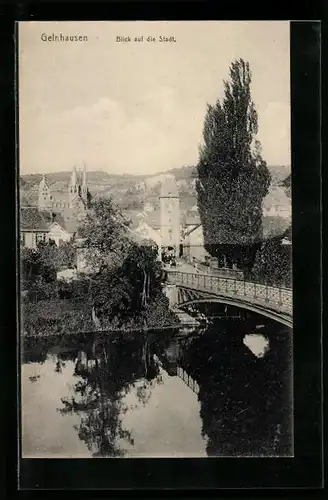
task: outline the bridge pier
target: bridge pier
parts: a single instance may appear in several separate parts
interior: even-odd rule
[[[185,311],[183,311],[177,307],[180,302],[179,288],[175,285],[166,285],[163,291],[169,300],[169,306],[172,311],[177,315],[182,325],[193,325],[198,326],[200,323],[199,319],[192,316]]]
[[[178,287],[175,285],[168,284],[166,285],[165,286],[163,291],[169,300],[169,305],[171,309],[175,309],[179,301],[178,294]]]

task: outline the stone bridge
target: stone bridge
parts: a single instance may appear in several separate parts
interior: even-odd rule
[[[168,289],[167,293],[172,307],[183,310],[201,303],[220,303],[251,311],[269,318],[281,323],[291,328],[293,327],[293,298],[291,289],[265,285],[246,281],[238,279],[215,276],[210,274],[204,274],[189,272],[183,272],[171,269],[166,269]]]

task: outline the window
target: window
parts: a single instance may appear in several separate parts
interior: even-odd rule
[[[43,241],[44,241],[44,234],[42,233],[36,233],[36,243]]]
[[[20,241],[22,246],[25,246],[25,233],[21,232],[20,235]]]

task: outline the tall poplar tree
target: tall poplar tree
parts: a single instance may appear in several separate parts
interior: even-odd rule
[[[213,256],[224,259],[226,265],[236,264],[247,276],[251,272],[257,249],[262,239],[262,200],[268,192],[271,178],[267,167],[261,156],[260,143],[255,139],[258,129],[258,117],[251,95],[251,74],[249,63],[241,59],[231,62],[230,81],[224,81],[224,97],[221,104],[220,99],[213,105],[208,105],[203,128],[203,145],[200,150],[199,162],[197,166],[198,178],[196,186],[199,212],[203,227],[206,250]]]

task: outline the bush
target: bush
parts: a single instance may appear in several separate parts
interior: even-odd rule
[[[84,331],[90,331],[94,329],[91,314],[91,306],[83,301],[44,300],[36,303],[25,303],[21,310],[21,330],[26,335],[47,335],[71,333],[76,333]]]

